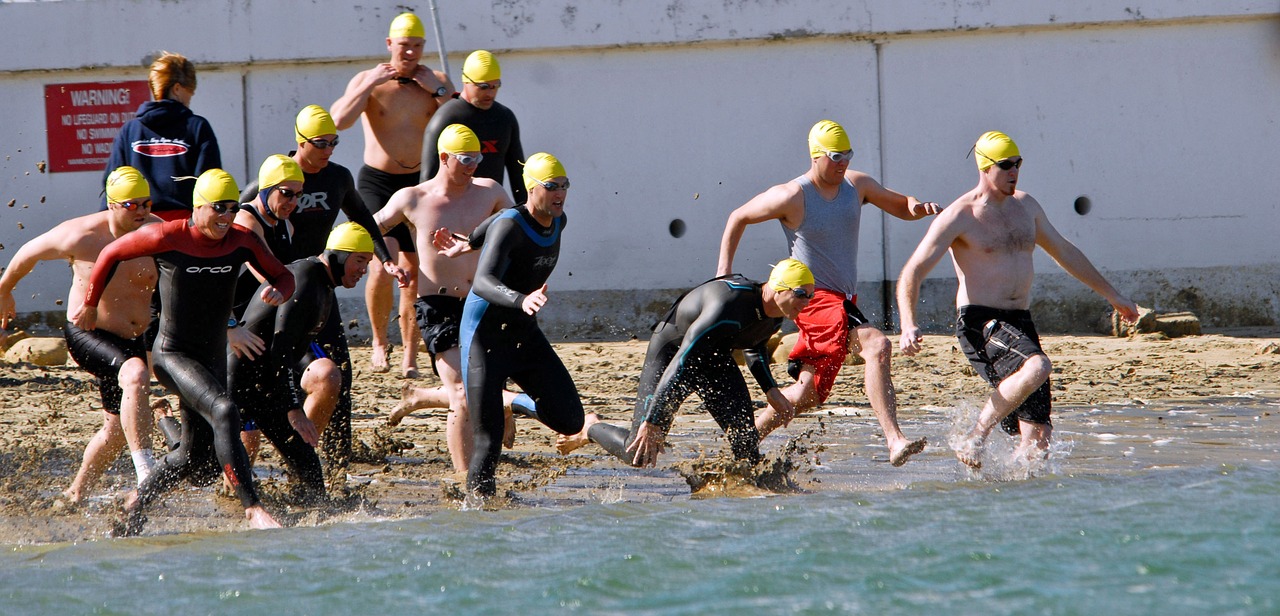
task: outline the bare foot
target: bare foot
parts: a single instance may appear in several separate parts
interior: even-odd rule
[[[60,493],[58,499],[67,501],[70,504],[79,504],[83,499],[82,495],[77,492],[73,492],[71,488],[69,488]]]
[[[116,501],[119,506],[117,514],[111,523],[112,528],[108,533],[114,537],[134,536],[140,534],[147,519],[138,503],[138,494],[136,489],[117,497]]]
[[[984,438],[977,436],[970,436],[959,442],[954,449],[957,459],[972,469],[976,470],[981,468],[981,455],[983,450]]]
[[[514,443],[516,434],[516,423],[513,415],[510,411],[506,411],[504,419],[504,425],[503,444],[504,448],[510,449],[514,447]]]
[[[889,459],[892,466],[899,467],[905,464],[910,458],[910,457],[923,451],[927,444],[927,438],[921,438],[916,440],[904,443],[899,447],[891,450]]]
[[[587,413],[584,417],[584,423],[581,431],[575,434],[569,435],[558,435],[556,442],[556,448],[561,455],[567,455],[577,449],[587,444],[589,441],[588,433],[591,426],[600,421],[600,417],[594,413]]]
[[[390,369],[389,360],[393,346],[389,345],[385,348],[374,345],[372,350],[371,363],[371,371],[375,373],[387,373]]]
[[[281,526],[261,505],[256,505],[245,509],[246,518],[251,528],[256,529],[266,529],[281,528]]]
[[[414,394],[415,386],[412,382],[407,382],[402,384],[401,389],[401,397],[400,401],[393,410],[386,422],[388,426],[397,426],[410,414],[417,408],[413,403],[412,399]]]
[[[416,379],[420,378],[419,370],[415,367],[404,367],[402,374],[402,378],[407,379]]]

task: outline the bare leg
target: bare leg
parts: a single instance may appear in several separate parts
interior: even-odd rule
[[[120,418],[116,415],[103,411],[104,421],[102,428],[92,437],[85,450],[82,464],[71,485],[63,494],[74,502],[79,502],[84,498],[84,494],[100,477],[125,447],[126,441],[121,425]]]
[[[420,337],[420,332],[416,323],[416,310],[414,305],[418,295],[418,276],[419,260],[416,253],[401,252],[399,256],[399,266],[404,269],[409,278],[409,286],[399,289],[399,325],[403,349],[402,366],[402,375],[406,378],[418,378],[417,355]]]
[[[303,411],[316,427],[318,433],[323,433],[327,426],[337,405],[342,384],[341,370],[331,359],[321,358],[310,363],[301,378],[301,387],[307,395],[303,403]]]
[[[865,390],[886,440],[893,466],[901,466],[913,455],[923,450],[926,444],[926,439],[909,440],[903,435],[897,420],[896,394],[891,380],[890,367],[892,344],[884,334],[872,326],[865,325],[855,328],[857,352],[865,361]]]
[[[446,427],[446,440],[455,471],[464,472],[468,470],[468,464],[474,448],[474,439],[466,395],[460,370],[461,359],[460,350],[455,347],[437,355],[436,368],[443,383],[442,387],[449,397],[449,411]]]
[[[1052,368],[1050,360],[1041,353],[1027,359],[1017,371],[999,383],[984,405],[976,424],[960,447],[954,452],[961,462],[975,469],[981,467],[980,457],[986,440],[994,426],[1011,413],[1049,378]],[[1023,443],[1019,448],[1020,453],[1029,443],[1047,450],[1051,433],[1050,427],[1022,422],[1019,426],[1028,425],[1037,428],[1023,432]]]
[[[429,388],[415,387],[407,381],[402,387],[402,395],[401,400],[393,410],[387,421],[388,425],[395,426],[402,422],[404,418],[416,410],[427,408],[448,408],[450,404],[448,394],[443,386],[438,386]]]
[[[145,361],[140,358],[131,358],[122,364],[117,376],[118,383],[122,390],[121,406],[119,419],[123,433],[134,461],[137,480],[139,484],[149,475],[154,465],[151,438],[153,427],[153,415],[149,402],[149,391],[150,371]]]
[[[260,505],[255,505],[245,509],[245,516],[251,528],[258,529],[264,529],[281,528],[281,525]]]
[[[1048,451],[1051,440],[1052,426],[1048,424],[1040,424],[1024,421],[1020,419],[1019,423],[1021,438],[1021,442],[1014,453],[1015,459],[1028,462],[1043,459],[1048,455]]]
[[[255,463],[261,446],[261,430],[243,430],[240,435],[241,441],[245,448],[251,464]],[[233,490],[228,482],[225,487],[229,492]]]
[[[561,455],[566,455],[585,445],[589,442],[588,432],[591,427],[600,421],[600,417],[595,413],[588,412],[584,416],[584,422],[583,429],[578,433],[571,435],[559,435],[556,440],[556,448]]]
[[[365,287],[365,298],[372,331],[372,371],[377,372],[385,372],[389,370],[388,359],[389,348],[388,331],[389,315],[392,309],[393,295],[392,286],[395,278],[386,273],[381,262],[376,259],[370,261],[368,268],[368,277]],[[393,251],[398,249],[398,244],[394,238],[385,237],[389,249]]]
[[[804,363],[797,381],[783,388],[782,393],[791,403],[797,414],[812,409],[818,405],[818,397],[816,391],[816,378],[814,373],[815,367]],[[756,426],[762,440],[766,436],[776,429],[788,424],[794,416],[785,416],[771,406],[767,407],[756,416]]]

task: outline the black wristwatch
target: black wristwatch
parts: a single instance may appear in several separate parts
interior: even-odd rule
[[[434,97],[445,97],[448,93],[447,88],[443,86],[439,86],[432,95]]]
[[[227,327],[230,328],[234,328],[238,326],[239,324],[236,318],[232,317],[228,319]]]

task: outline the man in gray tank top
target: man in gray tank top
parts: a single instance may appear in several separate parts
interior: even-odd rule
[[[792,257],[807,264],[815,276],[815,297],[796,319],[800,334],[791,355],[789,371],[797,381],[783,389],[787,409],[770,404],[755,420],[761,437],[786,424],[799,412],[815,407],[827,399],[850,347],[866,361],[865,386],[869,400],[887,440],[890,462],[897,467],[925,448],[926,439],[908,440],[897,423],[895,396],[889,370],[893,344],[856,307],[858,233],[862,204],[869,203],[900,219],[915,220],[940,212],[937,203],[920,201],[886,188],[866,174],[849,168],[852,151],[848,135],[840,125],[827,119],[815,124],[809,133],[810,169],[797,179],[770,188],[735,210],[729,217],[720,247],[717,276],[732,273],[733,257],[746,226],[774,219],[781,221]]]

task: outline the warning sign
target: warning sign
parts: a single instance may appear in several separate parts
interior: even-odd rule
[[[147,81],[126,81],[50,84],[45,86],[46,120],[50,172],[101,171],[106,165],[114,138],[123,124],[134,117],[138,106],[151,98]]]

